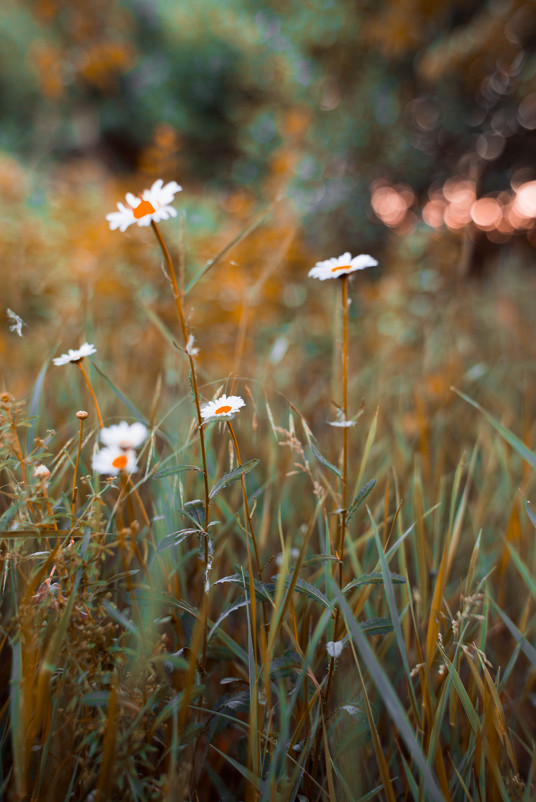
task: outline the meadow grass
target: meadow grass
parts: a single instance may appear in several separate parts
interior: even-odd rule
[[[161,223],[119,236],[128,262],[139,245],[156,265],[147,283],[124,282],[118,302],[78,321],[98,350],[73,364],[50,365],[51,352],[23,402],[13,398],[8,383],[28,376],[22,358],[7,376],[2,398],[2,711],[2,786],[7,799],[366,800],[530,800],[534,794],[534,631],[536,515],[530,505],[536,456],[530,449],[534,408],[530,301],[535,279],[518,270],[492,275],[485,284],[459,283],[452,273],[417,263],[410,250],[371,282],[361,273],[320,284],[309,278],[291,230],[276,215],[252,217],[195,270],[187,267],[183,224]],[[101,428],[125,419],[148,427],[137,454],[138,471],[109,477],[91,470]],[[204,418],[204,404],[225,394],[246,401],[233,418]],[[218,302],[232,287],[236,299],[227,317]],[[19,347],[36,349],[29,329]]]

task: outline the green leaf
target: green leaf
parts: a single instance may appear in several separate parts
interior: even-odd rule
[[[318,443],[309,429],[303,421],[308,443],[315,459],[331,471],[340,478],[342,479],[342,474],[340,470],[323,456],[319,449]]]
[[[178,511],[200,531],[204,531],[205,515],[204,504],[199,498],[191,501],[186,502],[183,507],[178,507]]]
[[[154,474],[154,478],[158,479],[192,470],[202,473],[203,471],[201,467],[195,465],[185,464],[165,469]]]
[[[294,589],[295,591],[307,596],[312,599],[318,602],[328,609],[332,609],[332,604],[322,592],[313,585],[298,577]],[[293,575],[288,575],[284,577],[283,582],[286,588],[290,583]],[[277,577],[273,577],[274,581],[277,581]]]
[[[178,545],[191,534],[199,534],[200,529],[196,528],[183,529],[176,532],[174,532],[163,537],[157,545],[156,553],[161,553],[174,546]]]
[[[112,618],[123,627],[133,634],[137,634],[136,628],[133,624],[115,605],[105,599],[102,604]]]
[[[209,496],[210,499],[214,498],[222,489],[234,481],[250,472],[259,463],[259,459],[253,459],[246,462],[227,473],[219,479],[210,491]]]
[[[384,584],[384,578],[381,571],[376,571],[366,574],[364,574],[346,585],[343,589],[343,593],[346,593],[353,588],[364,585],[377,584]],[[393,584],[402,584],[406,583],[406,579],[402,575],[393,572],[389,572],[389,575]]]
[[[80,699],[80,702],[91,707],[104,707],[108,704],[110,692],[102,690],[101,691],[97,691],[86,694]]]
[[[367,620],[359,624],[361,631],[368,636],[383,635],[390,633],[393,629],[392,622],[388,619],[375,617]]]
[[[372,479],[362,487],[355,497],[353,501],[348,509],[346,519],[347,523],[348,523],[361,504],[362,504],[376,485],[376,479]]]
[[[535,514],[530,506],[529,502],[522,496],[524,505],[528,516],[531,522],[536,529],[536,514]]]

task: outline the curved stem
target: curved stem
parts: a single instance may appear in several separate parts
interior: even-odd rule
[[[88,375],[83,365],[83,358],[76,363],[81,371],[89,389],[96,411],[99,422],[100,427],[104,429],[104,424],[99,405],[94,391]]]

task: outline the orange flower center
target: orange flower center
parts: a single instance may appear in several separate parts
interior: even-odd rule
[[[143,199],[138,206],[133,210],[134,218],[139,219],[147,215],[155,212],[155,210],[151,203]]]
[[[117,469],[122,470],[126,467],[127,463],[127,457],[126,455],[122,455],[115,458],[112,463],[112,466]]]
[[[351,265],[342,265],[344,266],[340,266],[332,268],[331,271],[332,272],[334,273],[343,270],[347,270],[351,269]]]
[[[225,414],[229,413],[232,409],[233,408],[229,405],[225,405],[225,406],[220,407],[216,410],[215,414]]]

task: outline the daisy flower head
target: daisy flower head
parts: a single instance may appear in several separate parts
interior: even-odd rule
[[[100,432],[100,439],[104,445],[111,448],[114,447],[126,451],[134,449],[138,447],[143,443],[147,436],[147,427],[139,421],[130,425],[127,421],[123,421],[118,424],[103,428]]]
[[[350,253],[346,251],[343,255],[319,262],[309,271],[308,276],[313,278],[317,278],[323,281],[327,279],[336,278],[370,267],[376,266],[378,261],[369,255],[361,254],[352,258]]]
[[[117,203],[118,210],[105,216],[112,231],[119,228],[122,233],[131,225],[148,226],[153,222],[159,222],[176,216],[178,211],[170,205],[174,200],[175,194],[181,191],[182,187],[175,181],[164,184],[163,179],[159,179],[148,189],[143,190],[140,196],[136,196],[131,193],[126,194],[127,207],[122,203]]]
[[[208,403],[201,408],[201,417],[206,420],[215,419],[231,419],[245,404],[244,400],[238,396],[228,396],[224,395]]]
[[[79,349],[69,349],[68,353],[64,353],[59,357],[53,359],[53,363],[57,366],[64,365],[70,363],[78,363],[85,357],[89,356],[97,352],[95,346],[86,342],[87,343],[82,344]]]
[[[125,451],[116,446],[110,446],[102,449],[94,454],[92,460],[92,466],[94,471],[101,474],[112,475],[116,475],[123,471],[130,474],[137,471],[137,464],[135,452],[130,449]]]

